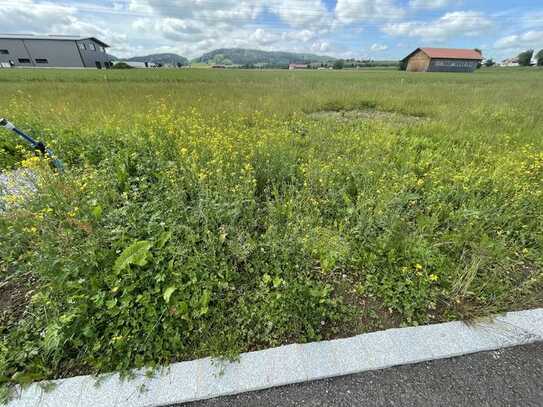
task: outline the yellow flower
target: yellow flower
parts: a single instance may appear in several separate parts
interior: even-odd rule
[[[39,164],[40,160],[40,158],[36,156],[33,156],[29,158],[22,161],[21,163],[22,167],[29,168],[34,168]]]

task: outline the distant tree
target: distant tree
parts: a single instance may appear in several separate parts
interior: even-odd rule
[[[115,64],[114,64],[112,68],[113,69],[132,69],[133,67],[124,62],[119,62]]]
[[[477,48],[473,49],[477,52],[482,56],[483,53],[481,49]],[[480,62],[478,62],[477,67],[477,69],[480,69],[482,67],[482,63]]]
[[[340,70],[344,68],[344,61],[340,59],[339,59],[335,61],[333,65],[333,69]]]
[[[518,55],[519,65],[522,66],[530,66],[534,51],[535,50],[531,49],[521,53]]]
[[[539,51],[536,56],[537,66],[543,66],[543,49]]]
[[[487,67],[491,67],[495,65],[496,64],[494,60],[490,58],[491,59],[487,59],[484,63],[485,66]]]

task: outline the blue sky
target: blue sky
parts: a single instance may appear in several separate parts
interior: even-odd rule
[[[543,49],[543,0],[519,0],[515,2],[503,0],[115,0],[111,1],[99,0],[0,0],[0,27],[2,32],[18,33],[95,35],[112,45],[112,54],[123,56],[161,52],[175,52],[190,58],[219,47],[238,47],[318,53],[349,58],[398,59],[420,46],[482,48],[485,56],[500,60],[515,55],[527,48]]]

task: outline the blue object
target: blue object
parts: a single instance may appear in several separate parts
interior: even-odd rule
[[[4,118],[0,118],[0,127],[4,127],[5,129],[10,130],[19,136],[28,143],[31,147],[40,151],[44,155],[49,156],[53,165],[58,171],[63,172],[64,168],[63,162],[56,158],[52,150],[46,147],[43,142],[34,140],[32,137],[16,127],[15,125]]]

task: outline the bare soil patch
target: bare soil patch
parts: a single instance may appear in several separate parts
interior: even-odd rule
[[[6,281],[0,282],[0,327],[4,326],[8,326],[20,320],[23,316],[29,302],[35,283],[32,277],[28,277],[24,282],[20,279],[15,279],[11,281]]]

